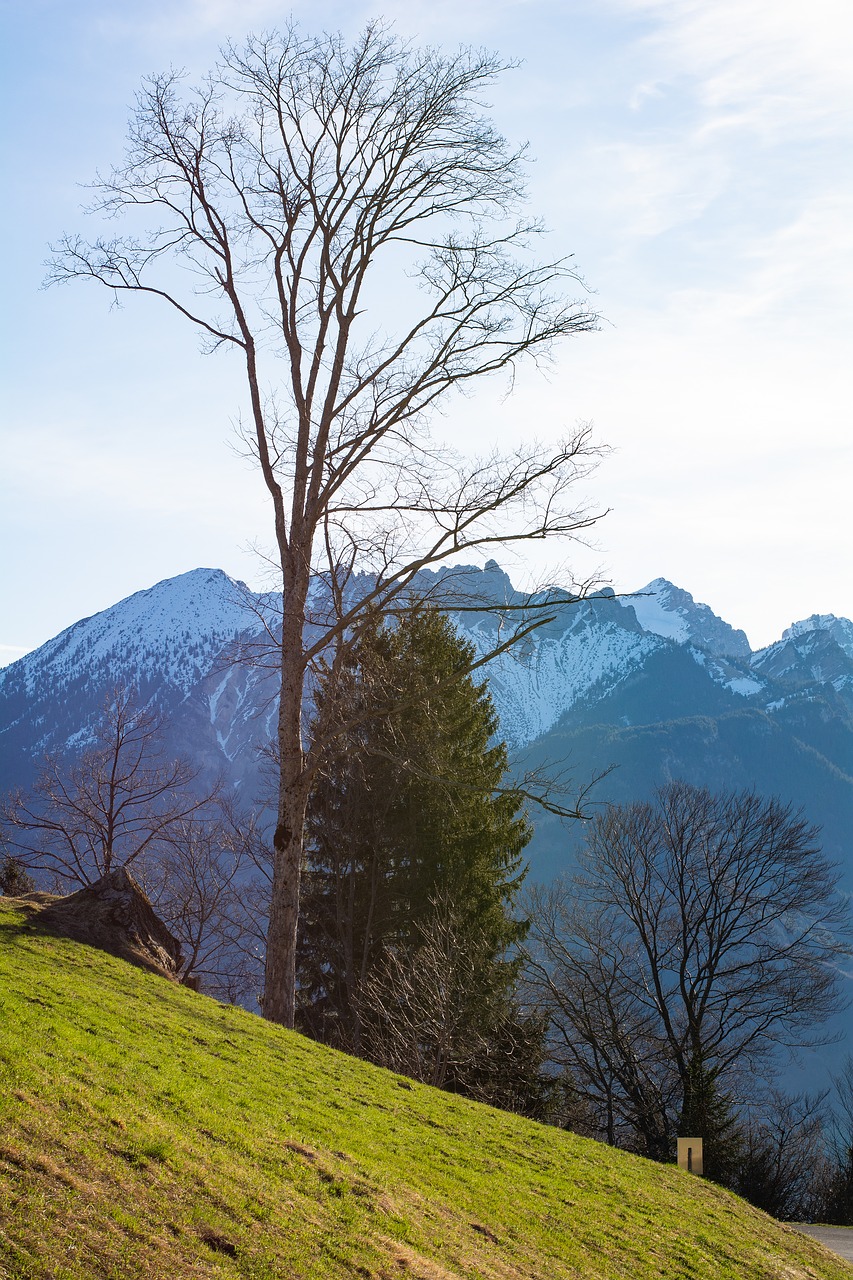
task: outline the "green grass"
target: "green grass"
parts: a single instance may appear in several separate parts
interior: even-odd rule
[[[0,905],[0,1276],[5,1280],[80,1280],[84,1277],[149,1277],[154,1280],[200,1277],[306,1278],[310,1277],[517,1278],[686,1277],[711,1280],[841,1280],[853,1271],[816,1245],[707,1182],[422,1086],[331,1051],[79,944],[42,935],[7,901]]]

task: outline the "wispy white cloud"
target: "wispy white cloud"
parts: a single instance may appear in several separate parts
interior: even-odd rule
[[[573,252],[610,324],[562,350],[549,383],[521,372],[512,398],[498,405],[487,387],[447,416],[452,439],[516,441],[525,431],[549,435],[589,417],[616,451],[590,485],[590,501],[615,508],[598,535],[615,579],[632,588],[663,572],[708,599],[758,640],[812,610],[853,613],[850,584],[832,568],[853,556],[846,510],[849,475],[849,298],[853,283],[853,178],[849,164],[853,117],[853,32],[849,0],[359,0],[148,0],[144,6],[113,0],[50,1],[56,22],[37,21],[38,6],[17,6],[21,46],[40,50],[34,65],[54,68],[20,129],[19,220],[9,237],[28,248],[9,267],[19,341],[9,384],[20,388],[8,421],[21,424],[22,452],[4,450],[4,478],[20,492],[2,513],[24,549],[11,568],[22,584],[5,599],[27,607],[2,637],[13,648],[32,625],[41,640],[60,624],[34,620],[59,613],[62,625],[138,586],[197,563],[219,563],[244,577],[252,571],[228,558],[267,521],[252,473],[228,456],[213,457],[239,398],[227,378],[200,403],[215,365],[198,363],[193,346],[172,349],[149,314],[106,321],[101,299],[53,292],[32,303],[44,241],[75,224],[80,196],[72,184],[112,158],[116,132],[142,71],[175,63],[197,73],[210,67],[223,40],[296,17],[308,31],[340,28],[350,36],[379,11],[417,41],[483,44],[524,65],[495,88],[497,123],[512,139],[531,138],[533,206],[556,230],[546,253]],[[786,616],[753,626],[774,591]],[[50,590],[32,593],[31,581],[50,582]]]
[[[548,209],[557,209],[567,225],[572,219],[597,246],[598,261],[591,277],[607,297],[608,290],[646,292],[657,312],[686,312],[702,299],[701,313],[737,314],[786,329],[824,314],[830,327],[838,323],[853,276],[853,176],[848,163],[853,134],[853,29],[847,0],[708,0],[608,0],[609,11],[635,20],[627,24],[608,112],[571,118],[578,130],[541,185]]]
[[[770,318],[777,334],[785,331],[818,333],[832,316],[843,314],[853,293],[853,191],[847,190],[820,196],[804,205],[792,220],[761,238],[753,240],[744,256],[745,270],[735,289],[723,288],[704,295],[704,311],[711,302],[717,312],[753,319]],[[682,292],[679,296],[683,302],[687,295]]]
[[[696,220],[725,188],[730,178],[730,166],[726,155],[695,147],[688,137],[661,137],[645,141],[607,141],[590,147],[584,158],[585,173],[592,188],[596,218],[610,220],[617,234],[612,241],[614,250],[623,255],[627,245],[641,239],[657,236],[684,223]]]
[[[648,100],[661,99],[664,95],[664,90],[659,81],[639,83],[634,89],[629,100],[629,106],[632,111],[639,111]]]
[[[853,24],[847,0],[730,0],[610,0],[615,9],[652,18],[655,28],[644,38],[650,55],[671,76],[691,75],[697,79],[701,101],[714,115],[732,113],[740,123],[775,137],[801,131],[837,133],[849,127],[853,111],[850,86],[853,75]]]

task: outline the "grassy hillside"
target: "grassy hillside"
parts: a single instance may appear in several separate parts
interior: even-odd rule
[[[686,1277],[714,1280],[841,1280],[853,1270],[809,1241],[699,1179],[409,1082],[321,1047],[79,944],[43,936],[6,900],[0,900],[0,1278],[145,1277],[161,1280],[195,1277],[416,1277],[422,1280],[543,1278]]]

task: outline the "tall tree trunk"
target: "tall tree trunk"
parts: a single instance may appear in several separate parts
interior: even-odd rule
[[[303,841],[302,837],[307,797],[293,793],[293,789],[283,789],[279,811],[279,818],[274,837],[274,869],[269,921],[266,944],[265,987],[263,1001],[263,1014],[266,1019],[293,1028],[295,1016],[296,976],[296,948]]]
[[[296,987],[296,949],[299,912],[304,828],[309,789],[306,776],[302,732],[303,669],[302,638],[305,593],[303,589],[301,602],[286,594],[284,600],[281,659],[282,678],[278,733],[280,757],[280,785],[277,823],[273,839],[274,859],[270,914],[266,944],[265,983],[262,1013],[266,1019],[290,1027],[294,1026]]]

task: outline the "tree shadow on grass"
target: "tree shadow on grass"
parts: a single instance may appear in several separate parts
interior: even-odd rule
[[[18,898],[0,896],[0,909],[4,914],[0,919],[0,943],[10,943],[22,935],[42,931],[37,919],[45,906],[57,901],[57,895],[39,892],[35,892]]]

